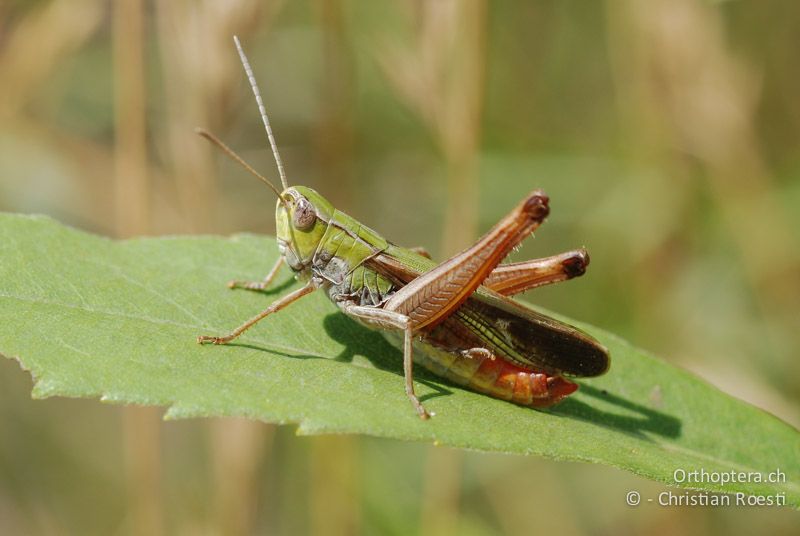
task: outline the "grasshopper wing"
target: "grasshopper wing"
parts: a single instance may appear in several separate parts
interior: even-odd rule
[[[601,375],[608,370],[610,362],[608,351],[592,337],[579,329],[540,313],[518,302],[482,288],[466,301],[447,322],[455,321],[465,325],[484,342],[486,346],[497,354],[520,365],[540,369],[553,374],[589,377]]]
[[[473,347],[486,347],[498,356],[516,363],[521,366],[545,371],[549,373],[588,377],[601,375],[609,369],[610,361],[607,349],[589,335],[579,329],[540,313],[514,300],[501,295],[485,287],[480,288],[458,309],[431,332],[430,336],[448,347],[466,349]],[[436,266],[435,262],[407,249],[391,245],[388,250],[372,259],[371,266],[400,284],[404,284]]]

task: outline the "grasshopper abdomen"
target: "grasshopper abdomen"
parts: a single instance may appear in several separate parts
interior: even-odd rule
[[[474,391],[524,406],[537,407],[548,407],[558,402],[578,389],[576,384],[560,376],[520,366],[489,353],[479,352],[459,351],[438,346],[422,338],[414,341],[414,361],[436,375]],[[386,331],[385,335],[388,341],[400,349],[404,348],[402,338],[396,332]]]

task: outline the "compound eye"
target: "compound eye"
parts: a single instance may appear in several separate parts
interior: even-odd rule
[[[316,220],[316,213],[312,204],[305,198],[300,198],[296,204],[293,219],[293,223],[296,229],[303,231],[310,229],[314,224]]]

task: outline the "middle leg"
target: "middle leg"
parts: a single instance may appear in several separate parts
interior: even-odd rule
[[[428,419],[432,414],[427,411],[421,403],[415,393],[413,381],[413,332],[410,319],[406,315],[376,307],[360,306],[352,303],[344,304],[345,313],[352,316],[383,328],[404,330],[404,356],[403,363],[406,393],[418,414],[424,420]]]

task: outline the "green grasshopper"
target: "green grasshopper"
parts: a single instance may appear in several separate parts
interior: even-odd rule
[[[499,263],[544,221],[549,212],[548,198],[540,189],[532,192],[475,244],[442,263],[436,263],[422,250],[399,247],[333,206],[317,192],[304,186],[289,186],[253,72],[237,38],[233,38],[254,94],[281,177],[282,192],[209,132],[197,130],[271,188],[278,198],[276,206],[276,237],[281,256],[266,278],[259,282],[231,281],[229,287],[263,291],[274,279],[284,263],[305,286],[286,295],[225,336],[199,336],[198,343],[227,344],[262,319],[320,288],[345,314],[368,327],[381,330],[389,341],[403,351],[405,390],[420,418],[427,419],[430,415],[414,393],[413,362],[445,378],[470,389],[526,406],[548,407],[574,392],[579,387],[563,375],[590,377],[605,373],[610,363],[607,350],[592,337],[578,329],[537,312],[508,297],[517,293],[582,275],[590,261],[586,250],[580,249],[537,260],[505,264]]]

